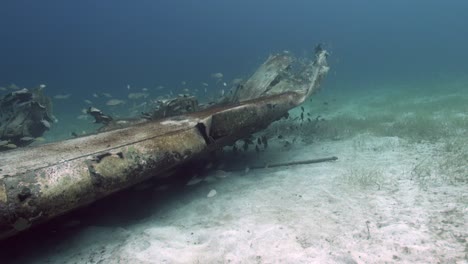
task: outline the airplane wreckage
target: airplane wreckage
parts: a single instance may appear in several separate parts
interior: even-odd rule
[[[289,110],[301,104],[317,90],[328,71],[327,59],[328,53],[317,45],[314,59],[308,62],[300,61],[285,53],[269,57],[250,78],[214,105],[203,107],[192,97],[182,97],[164,102],[154,111],[137,120],[115,120],[92,107],[87,112],[106,126],[98,133],[57,142],[23,148],[32,138],[40,136],[49,127],[52,120],[50,101],[38,90],[32,93],[24,90],[17,91],[0,98],[0,141],[7,150],[0,153],[0,239],[4,239],[77,208],[87,205],[97,200],[150,178],[167,177],[183,164],[218,150],[265,128],[272,122],[285,116]],[[14,112],[27,105],[32,109],[30,115],[23,115],[24,111]]]

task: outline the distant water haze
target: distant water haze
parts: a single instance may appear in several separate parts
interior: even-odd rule
[[[220,1],[215,0],[193,1],[126,1],[116,0],[90,1],[44,1],[21,0],[0,2],[0,73],[0,86],[14,83],[25,87],[46,83],[50,92],[88,95],[97,90],[105,90],[124,95],[128,83],[135,87],[178,87],[182,80],[190,86],[199,86],[203,82],[209,82],[211,73],[222,72],[227,80],[247,76],[271,53],[289,50],[297,55],[311,55],[314,44],[323,43],[331,52],[332,77],[328,79],[329,85],[341,88],[354,82],[358,84],[419,78],[434,78],[439,75],[462,73],[466,70],[468,38],[466,13],[468,2],[462,1],[340,1],[264,1],[260,0]]]

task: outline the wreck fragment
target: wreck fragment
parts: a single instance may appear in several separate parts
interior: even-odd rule
[[[72,210],[91,203],[110,194],[137,184],[149,178],[167,177],[167,173],[189,161],[194,160],[265,128],[272,122],[284,116],[288,110],[299,105],[311,95],[319,86],[328,69],[325,50],[319,50],[315,59],[302,73],[308,73],[299,77],[287,71],[293,59],[283,54],[270,57],[246,83],[225,100],[225,104],[220,104],[204,109],[193,109],[197,105],[191,100],[187,101],[188,110],[178,115],[149,120],[95,134],[28,148],[20,148],[0,153],[0,239],[6,238]]]

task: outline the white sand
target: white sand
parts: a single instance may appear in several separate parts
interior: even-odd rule
[[[468,193],[466,188],[448,185],[432,186],[425,190],[411,179],[411,172],[421,154],[433,151],[423,145],[409,145],[396,138],[376,138],[366,135],[343,141],[317,143],[305,148],[296,148],[282,154],[294,160],[337,155],[340,159],[335,162],[271,169],[225,174],[221,177],[212,176],[210,181],[187,187],[188,194],[177,197],[162,208],[155,209],[151,217],[126,228],[87,227],[78,235],[35,261],[39,263],[394,263],[466,263],[467,257],[468,213],[467,209]],[[352,183],[352,173],[374,173],[379,184],[361,185]],[[215,188],[217,195],[210,198],[206,195]]]

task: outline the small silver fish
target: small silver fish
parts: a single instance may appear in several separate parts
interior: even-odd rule
[[[219,79],[223,78],[223,74],[220,72],[216,72],[218,73],[212,73],[211,76],[212,78]]]

